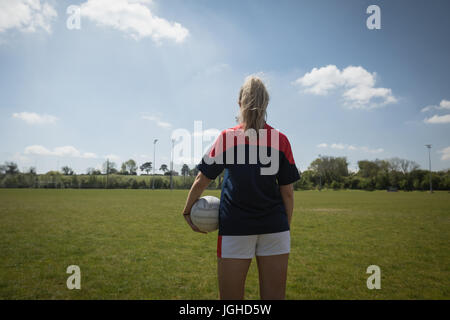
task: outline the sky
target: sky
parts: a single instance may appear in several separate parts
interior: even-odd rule
[[[236,125],[238,91],[246,76],[256,73],[265,81],[270,95],[267,123],[285,133],[290,141],[297,166],[303,172],[318,155],[346,156],[352,171],[357,170],[357,161],[399,157],[417,162],[423,169],[428,169],[428,152],[424,144],[432,144],[431,161],[433,170],[450,169],[450,40],[449,1],[381,1],[349,0],[345,1],[193,0],[88,0],[81,1],[49,0],[0,0],[0,163],[14,160],[22,171],[35,166],[39,174],[68,165],[78,173],[85,173],[88,168],[100,168],[107,158],[119,165],[131,158],[139,164],[156,159],[156,170],[163,164],[170,164],[172,135],[182,129],[192,136],[192,150],[196,141],[194,131],[195,121],[200,121],[204,135],[201,149],[206,149],[217,132]],[[192,168],[197,160],[176,154],[175,159],[183,159]],[[370,5],[378,5],[380,15],[375,11],[366,12]],[[180,170],[181,164],[176,160],[175,170]],[[379,29],[368,28],[376,22]]]

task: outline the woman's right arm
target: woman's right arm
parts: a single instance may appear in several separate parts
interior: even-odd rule
[[[190,217],[190,213],[193,205],[200,197],[204,190],[205,190],[212,180],[208,178],[201,172],[199,172],[189,192],[184,209],[183,210],[183,214],[185,218],[187,223],[189,224],[193,231],[204,233],[206,233],[199,230],[199,228],[194,225]]]
[[[286,185],[280,185],[280,191],[286,210],[289,226],[291,223],[292,218],[294,203],[294,191],[293,184],[290,184]]]

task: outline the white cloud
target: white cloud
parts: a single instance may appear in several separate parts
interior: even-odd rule
[[[375,88],[376,78],[376,73],[370,73],[361,66],[349,66],[342,70],[333,65],[319,68],[313,68],[311,72],[307,73],[302,77],[297,79],[294,83],[303,87],[305,92],[317,95],[328,95],[331,91],[339,89],[344,90],[342,94],[344,101],[344,105],[350,108],[365,109],[369,109],[378,107],[397,102],[397,100],[392,94],[392,90],[387,88]]]
[[[421,112],[425,112],[433,110],[450,110],[450,101],[445,99],[440,102],[439,106],[431,105],[424,107],[421,111]]]
[[[446,114],[448,115],[441,115],[443,116],[435,115],[430,118],[425,118],[424,121],[425,123],[432,124],[437,124],[450,123],[450,114]]]
[[[157,121],[157,125],[160,127],[165,128],[170,128],[172,125],[170,123],[162,121]]]
[[[82,158],[91,159],[96,159],[97,157],[97,155],[95,153],[87,152],[82,154]]]
[[[444,115],[433,115],[433,116],[429,118],[425,118],[423,121],[426,123],[431,124],[437,124],[450,123],[450,114],[446,114]],[[433,110],[450,110],[450,101],[448,100],[443,99],[438,106],[434,105],[430,105],[425,107],[420,111],[422,112],[427,112]]]
[[[442,154],[441,160],[450,160],[450,146],[448,147],[447,147],[443,149],[438,151],[438,152]]]
[[[27,154],[41,155],[44,156],[52,155],[52,152],[46,148],[42,146],[38,145],[34,145],[26,147],[24,153]]]
[[[162,121],[159,117],[155,116],[142,115],[142,119],[147,120],[154,122],[155,122],[156,125],[162,128],[168,128],[172,127],[172,124],[168,122]]]
[[[374,149],[369,148],[365,146],[361,147],[359,149],[367,153],[374,153],[372,154],[380,153],[384,152],[384,149],[380,148]]]
[[[183,42],[189,34],[189,31],[179,23],[175,22],[170,22],[153,14],[148,6],[151,1],[145,0],[89,0],[81,4],[81,16],[89,19],[99,25],[113,28],[122,31],[131,37],[136,40],[147,37],[151,37],[154,41],[158,43],[163,39],[169,39],[179,43]]]
[[[215,128],[211,128],[201,131],[194,131],[193,136],[196,137],[202,136],[205,140],[209,140],[213,138],[216,138],[220,135],[221,131],[221,130]]]
[[[120,156],[113,154],[109,154],[107,155],[106,155],[102,158],[109,159],[111,161],[119,161],[121,159]]]
[[[318,95],[326,95],[330,90],[335,89],[339,85],[343,85],[342,80],[340,72],[338,68],[334,65],[330,65],[319,69],[314,67],[311,72],[306,74],[302,77],[296,80],[295,83],[299,84],[304,87],[308,87],[304,91],[307,92]]]
[[[28,165],[32,163],[31,159],[25,156],[20,153],[16,153],[11,157],[12,161],[20,163],[22,165]]]
[[[450,101],[448,100],[442,100],[440,103],[440,108],[443,109],[449,109],[450,111]]]
[[[39,0],[0,0],[0,32],[4,32],[9,29],[17,29],[23,32],[34,32],[40,29],[42,29],[49,33],[51,32],[51,23],[57,16],[56,10],[47,2],[42,2]]]
[[[346,146],[344,144],[338,143],[339,144],[333,143],[331,146],[332,149],[339,149],[341,150],[346,148]]]
[[[88,152],[83,153],[78,150],[72,146],[67,146],[57,147],[52,150],[46,148],[46,147],[39,145],[33,145],[25,148],[24,154],[38,155],[43,156],[71,157],[76,158],[95,159],[99,157],[94,153]]]
[[[373,149],[365,146],[359,146],[351,145],[340,143],[334,143],[330,144],[324,143],[322,143],[317,145],[318,148],[328,148],[340,150],[359,151],[361,151],[367,153],[374,153],[372,154],[380,153],[384,152],[384,149],[380,148]]]
[[[13,113],[12,117],[18,119],[22,120],[29,124],[51,124],[55,123],[58,119],[57,117],[50,115],[40,115],[36,113],[25,112],[22,112],[18,113]]]

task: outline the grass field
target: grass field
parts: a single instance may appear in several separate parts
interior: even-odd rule
[[[216,244],[217,232],[205,235],[192,232],[180,215],[187,194],[185,190],[66,190],[0,189],[0,299],[218,299],[216,271]],[[421,192],[399,193],[352,191],[302,191],[295,193],[295,207],[291,233],[292,247],[289,265],[287,299],[450,299],[450,192],[425,193]],[[246,299],[259,299],[257,270],[255,260],[250,269],[246,290]],[[366,268],[373,263],[381,268],[381,290],[368,290]],[[78,265],[81,269],[81,290],[68,290],[66,268],[70,265]],[[219,196],[219,191],[208,191],[204,194]]]

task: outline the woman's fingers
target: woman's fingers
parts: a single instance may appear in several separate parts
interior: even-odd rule
[[[185,215],[186,222],[187,222],[193,231],[201,233],[206,234],[206,232],[202,231],[196,226],[193,223],[190,217],[191,216]]]
[[[194,224],[193,224],[191,220],[189,218],[190,222],[190,225],[193,231],[201,233],[206,234],[206,232],[202,231]]]
[[[195,231],[196,232],[197,232],[201,233],[206,234],[207,232],[202,231],[197,227],[194,225],[190,227]]]

